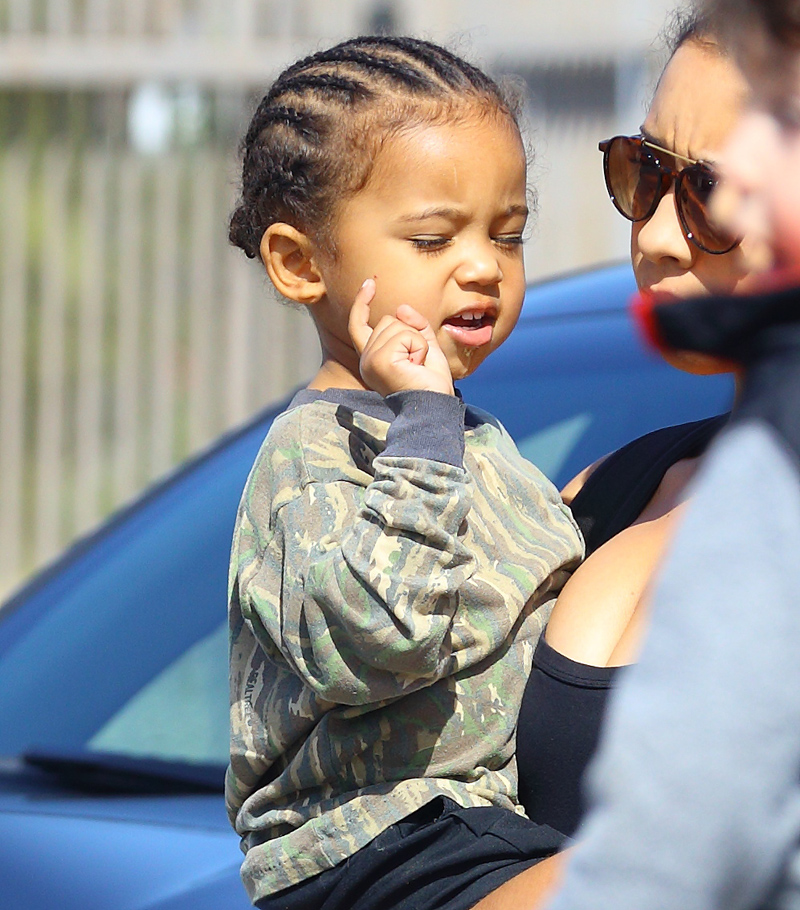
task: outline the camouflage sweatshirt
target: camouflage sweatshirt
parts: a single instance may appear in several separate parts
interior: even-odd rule
[[[241,874],[253,902],[339,864],[384,830],[440,794],[466,807],[492,804],[519,812],[513,742],[518,709],[533,650],[556,594],[583,554],[579,532],[552,484],[519,454],[507,432],[488,414],[465,408],[459,398],[431,392],[402,392],[384,399],[370,391],[302,391],[275,421],[248,478],[237,518],[230,571],[231,761],[226,780],[227,807],[246,854]]]

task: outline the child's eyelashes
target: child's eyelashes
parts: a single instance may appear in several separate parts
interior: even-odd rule
[[[415,237],[409,238],[411,244],[417,249],[424,252],[431,253],[441,252],[448,247],[454,242],[454,238],[443,236],[427,236],[423,237]],[[525,241],[524,235],[519,233],[499,235],[491,238],[496,245],[506,249],[514,249],[523,245]]]
[[[509,248],[514,248],[522,246],[525,241],[525,237],[521,234],[512,234],[508,235],[503,235],[493,238],[498,245]]]
[[[451,238],[443,236],[427,236],[423,237],[413,237],[409,239],[413,246],[420,251],[432,253],[442,251],[452,242]]]

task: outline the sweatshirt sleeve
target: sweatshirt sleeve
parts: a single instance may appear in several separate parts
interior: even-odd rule
[[[605,735],[589,776],[592,808],[578,834],[578,846],[551,910],[741,910],[763,906],[797,848],[800,829],[800,492],[795,461],[772,431],[756,423],[743,423],[723,435],[710,451],[655,594],[651,628],[639,663],[629,670],[611,702]]]
[[[234,550],[237,567],[235,582],[242,611],[268,655],[288,663],[322,700],[354,705],[378,702],[428,684],[451,671],[454,653],[475,663],[497,645],[477,618],[459,616],[459,591],[474,570],[475,558],[463,543],[463,527],[472,507],[472,483],[463,466],[464,437],[463,406],[459,399],[434,393],[402,393],[388,402],[397,416],[387,432],[385,448],[375,458],[360,459],[305,427],[295,452],[276,439],[254,469],[240,515]],[[299,465],[297,480],[286,485],[280,462]],[[364,476],[350,467],[358,462],[371,464],[372,476]]]

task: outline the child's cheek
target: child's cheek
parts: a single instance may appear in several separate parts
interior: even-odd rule
[[[370,316],[369,323],[374,329],[384,316],[395,316],[398,308],[403,301],[396,299],[395,295],[385,289],[381,291],[380,276],[376,276],[376,294],[370,306]]]

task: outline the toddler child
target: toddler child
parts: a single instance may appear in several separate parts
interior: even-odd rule
[[[580,534],[552,485],[523,458],[496,419],[465,406],[452,387],[504,341],[517,321],[524,293],[522,242],[527,214],[526,158],[513,106],[487,75],[436,45],[410,38],[364,37],[315,54],[286,69],[261,102],[245,138],[241,203],[232,216],[230,238],[252,258],[260,257],[277,292],[309,309],[322,345],[322,366],[274,423],[246,483],[234,536],[230,578],[232,755],[225,788],[229,812],[246,854],[242,875],[252,901],[262,908],[466,908],[559,847],[559,835],[528,820],[518,806],[513,730],[533,648],[559,587],[583,554]]]

